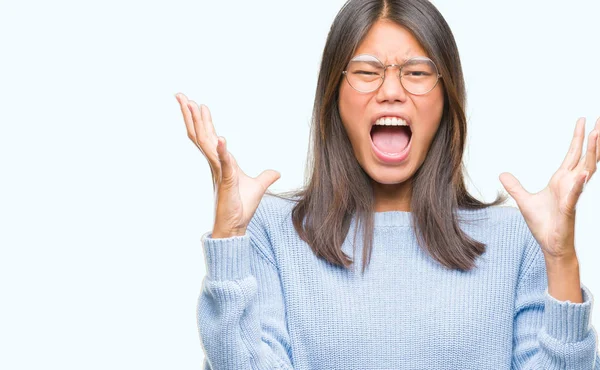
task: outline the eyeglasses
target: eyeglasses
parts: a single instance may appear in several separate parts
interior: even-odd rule
[[[386,68],[395,66],[399,67],[398,77],[404,89],[410,93],[416,95],[422,95],[427,93],[435,87],[441,77],[435,64],[431,59],[421,56],[410,58],[401,65],[395,64],[385,65],[373,55],[366,54],[362,54],[353,58],[348,64],[346,68],[343,72],[350,86],[359,92],[366,93],[372,92],[378,89],[384,82]]]

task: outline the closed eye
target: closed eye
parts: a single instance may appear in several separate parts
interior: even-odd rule
[[[380,74],[376,72],[362,71],[356,71],[353,73],[358,74],[374,75],[378,75]]]

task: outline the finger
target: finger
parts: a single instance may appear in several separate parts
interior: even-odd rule
[[[596,160],[597,162],[600,161],[600,139],[598,139],[596,145]],[[600,117],[599,117],[596,122],[595,126],[595,130],[600,133]]]
[[[502,184],[509,194],[517,203],[519,206],[523,202],[530,193],[526,191],[517,178],[509,172],[504,172],[500,174],[499,178]]]
[[[585,185],[587,181],[587,176],[588,174],[584,171],[576,177],[576,180],[567,197],[567,205],[571,210],[575,210],[578,201],[580,196],[584,189]]]
[[[579,169],[587,171],[590,173],[590,176],[594,174],[596,170],[596,166],[597,160],[596,156],[598,137],[598,131],[594,130],[590,134],[587,145],[587,151],[585,155],[580,162]]]
[[[211,141],[216,145],[218,139],[212,121],[212,117],[210,111],[206,105],[201,105],[201,114],[202,120],[205,126],[206,132]]]
[[[576,166],[580,159],[581,155],[581,151],[585,134],[585,117],[580,117],[577,122],[576,125],[573,138],[568,152],[562,164],[561,163],[561,168],[571,170]]]
[[[265,191],[276,181],[281,177],[280,173],[276,171],[272,170],[264,170],[257,178],[263,187],[263,191]]]
[[[230,156],[228,152],[225,138],[219,135],[217,143],[217,151],[221,169],[221,175],[220,182],[225,183],[231,183],[234,179],[234,175],[233,164]]]
[[[197,105],[193,100],[189,100],[186,104],[192,115],[192,126],[195,133],[194,138],[190,137],[203,154],[208,160],[213,180],[213,187],[218,178],[221,170],[217,151],[216,144],[211,141],[207,140],[206,134],[204,130],[200,112]]]
[[[216,161],[217,159],[216,143],[211,140],[208,140],[205,127],[205,123],[202,118],[202,114],[198,105],[195,101],[191,100],[187,103],[192,113],[193,120],[193,124],[195,129],[196,134],[197,142],[207,157],[211,159]]]
[[[230,162],[233,169],[236,170],[241,171],[238,166],[237,161],[231,152],[228,151],[229,155]]]
[[[198,146],[196,139],[196,134],[195,129],[193,124],[193,120],[192,113],[188,106],[188,100],[186,96],[181,93],[176,94],[176,99],[178,100],[184,120],[186,126],[186,130],[190,139]]]

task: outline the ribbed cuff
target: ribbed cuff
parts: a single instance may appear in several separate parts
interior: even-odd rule
[[[250,236],[246,234],[242,236],[235,236],[227,238],[222,238],[212,239],[212,232],[207,232],[201,238],[204,251],[206,265],[207,277],[214,281],[235,280],[247,277],[250,273],[250,263],[249,259],[250,253]]]
[[[544,324],[545,330],[548,335],[563,343],[569,343],[582,341],[588,335],[591,328],[591,314],[593,302],[593,297],[590,291],[583,284],[581,285],[582,293],[583,303],[574,303],[569,300],[565,301],[560,301],[553,297],[548,292],[548,287],[545,291],[545,303]]]

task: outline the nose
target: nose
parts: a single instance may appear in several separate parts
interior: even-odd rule
[[[400,65],[389,65],[383,73],[387,73],[382,84],[378,90],[377,94],[377,98],[378,102],[383,102],[387,101],[391,102],[396,101],[405,101],[407,93],[400,81],[399,75],[400,69]]]

